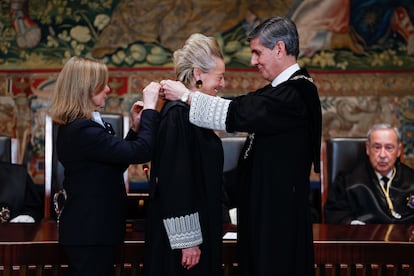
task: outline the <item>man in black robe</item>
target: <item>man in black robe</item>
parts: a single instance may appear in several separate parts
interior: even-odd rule
[[[0,162],[0,222],[32,223],[41,221],[43,214],[43,203],[40,192],[37,188],[27,171],[27,167],[25,165],[6,162]]]
[[[264,79],[271,83],[256,91],[228,100],[191,92],[187,101],[190,105],[190,121],[199,126],[231,132],[240,131],[250,133],[241,154],[238,167],[239,197],[238,235],[240,275],[251,276],[283,275],[290,276],[314,276],[314,255],[311,213],[309,204],[310,178],[312,163],[315,171],[319,172],[321,132],[321,108],[317,88],[305,69],[301,69],[297,63],[299,49],[298,34],[295,24],[287,18],[273,17],[260,24],[248,36],[252,53],[251,64],[257,66]],[[161,84],[167,99],[176,99],[188,91],[182,84],[169,80],[163,80]]]
[[[368,138],[366,144],[366,151],[367,157],[363,162],[356,164],[354,168],[350,171],[340,171],[329,188],[327,201],[324,208],[326,223],[362,225],[365,224],[395,224],[399,223],[414,224],[414,170],[406,165],[400,162],[399,158],[402,152],[402,146],[399,131],[388,124],[377,124],[372,127],[368,133]]]

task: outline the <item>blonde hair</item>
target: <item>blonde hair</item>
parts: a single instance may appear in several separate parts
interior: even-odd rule
[[[108,82],[108,70],[106,65],[98,61],[92,59],[81,57],[71,57],[64,66],[58,76],[55,86],[49,113],[53,121],[58,124],[67,124],[79,118],[90,118],[92,112],[96,110],[96,106],[92,103],[92,97],[104,89]]]
[[[204,72],[208,72],[213,69],[216,65],[215,57],[223,60],[224,58],[217,40],[213,37],[209,37],[198,33],[194,33],[188,38],[182,48],[177,50],[173,54],[173,58],[174,68],[177,80],[181,81],[184,85],[189,86],[194,85],[196,80],[194,79],[193,68],[199,68]]]

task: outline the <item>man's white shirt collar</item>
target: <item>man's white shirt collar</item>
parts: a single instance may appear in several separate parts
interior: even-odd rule
[[[388,174],[385,176],[389,179],[391,179],[393,174],[393,170],[390,170]],[[377,176],[380,181],[382,177],[382,176],[379,172],[375,171],[375,173]]]
[[[300,67],[297,63],[292,65],[279,74],[272,82],[272,86],[275,87],[281,83],[288,80],[296,71],[300,70]]]

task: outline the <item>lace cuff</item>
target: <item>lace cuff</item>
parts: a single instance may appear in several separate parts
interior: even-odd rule
[[[231,100],[227,100],[222,98],[208,95],[198,92],[197,92],[192,95],[190,110],[190,122],[198,126],[211,129],[218,130],[226,131],[226,120],[228,108]]]
[[[199,217],[198,213],[192,213],[194,214],[184,216],[165,219],[163,220],[164,224],[170,243],[171,249],[179,249],[191,247],[196,246],[202,243],[202,238],[201,229],[199,221]]]

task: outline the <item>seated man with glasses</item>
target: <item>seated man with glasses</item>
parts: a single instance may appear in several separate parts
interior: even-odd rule
[[[355,168],[349,173],[339,173],[328,190],[328,197],[324,209],[326,223],[351,224],[380,224],[403,223],[410,224],[414,223],[414,170],[400,162],[399,158],[402,153],[402,147],[400,133],[397,129],[388,124],[376,124],[368,132],[366,146],[366,152],[367,156],[366,161],[360,164],[355,164]]]

